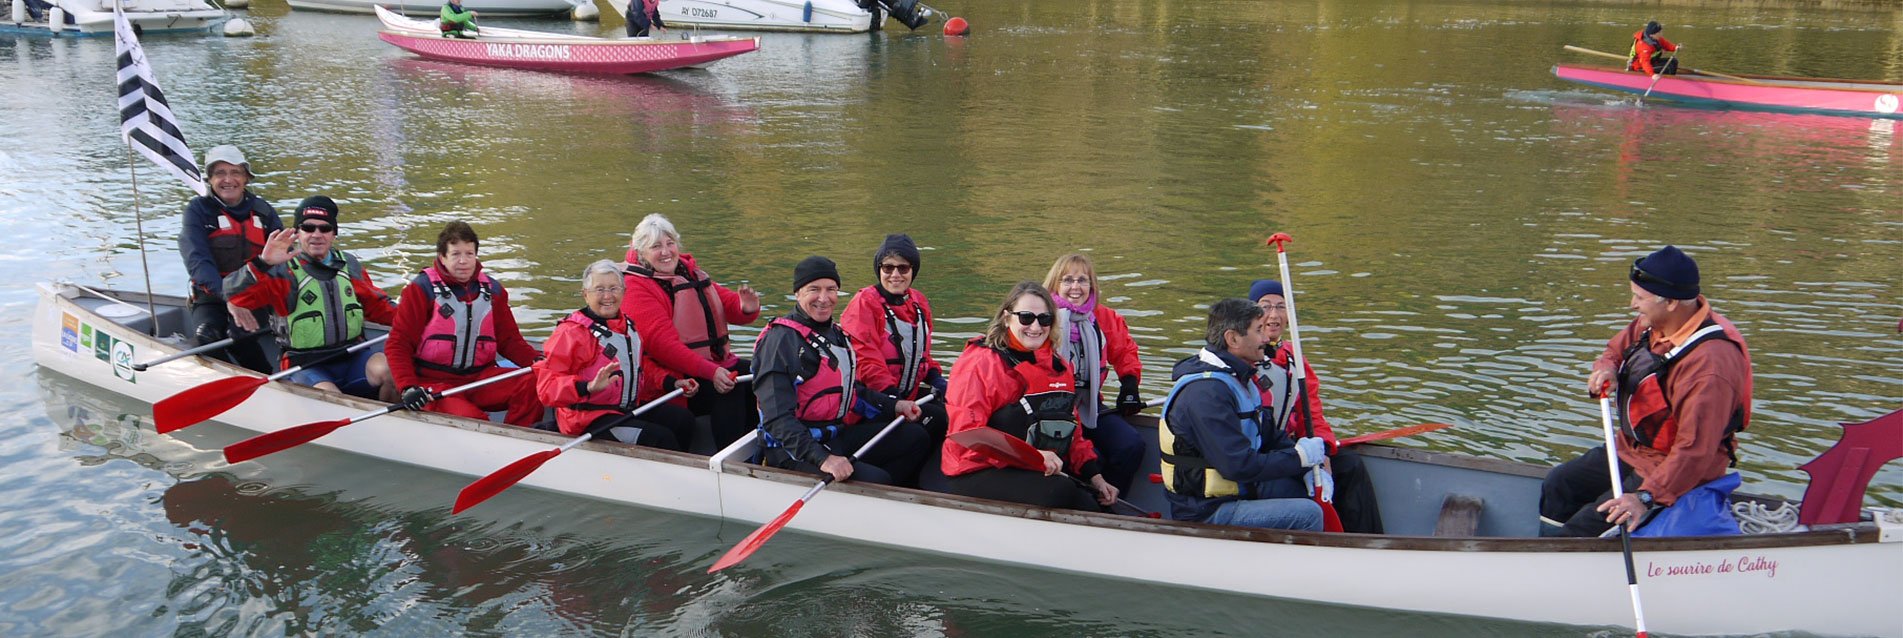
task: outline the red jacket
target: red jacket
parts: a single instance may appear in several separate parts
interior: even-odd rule
[[[544,343],[545,358],[535,364],[537,396],[543,404],[556,407],[558,427],[565,435],[580,435],[590,423],[601,416],[616,413],[612,410],[583,410],[566,407],[583,401],[587,396],[585,389],[594,377],[580,374],[594,362],[601,351],[601,346],[593,334],[579,323],[563,321],[556,325],[553,333]],[[670,383],[667,373],[643,355],[637,390],[637,399],[644,404],[665,392]],[[606,321],[608,329],[618,332],[624,331],[627,319],[623,316]],[[626,382],[626,374],[617,382]]]
[[[640,276],[623,276],[627,287],[622,304],[622,312],[634,321],[638,333],[642,336],[645,355],[677,376],[709,380],[721,366],[685,346],[673,322],[673,299],[651,278]],[[742,312],[739,294],[717,283],[713,287],[719,296],[729,324],[744,325],[753,323],[759,316],[758,309],[751,313]],[[690,254],[682,253],[679,257],[681,265],[691,271],[698,267]],[[630,249],[625,257],[629,263],[638,263],[638,252]]]
[[[1634,44],[1632,51],[1632,57],[1628,66],[1628,71],[1642,71],[1649,75],[1657,74],[1651,60],[1660,50],[1671,52],[1677,51],[1678,46],[1663,37],[1654,38],[1660,45],[1655,47],[1645,41],[1643,28],[1633,34]]]
[[[390,334],[385,346],[386,359],[396,386],[400,388],[423,385],[423,381],[474,381],[473,377],[454,376],[440,371],[417,368],[413,360],[424,329],[430,321],[435,308],[434,297],[431,291],[412,281],[401,292]],[[499,292],[491,299],[498,356],[524,367],[532,365],[540,354],[522,335],[508,304],[506,290],[498,286]],[[472,301],[479,293],[478,288],[465,281],[454,281],[439,260],[432,265],[456,291],[459,300]],[[480,275],[484,271],[479,263],[474,275]]]
[[[857,291],[841,314],[839,324],[851,339],[858,360],[863,364],[856,372],[859,379],[868,387],[902,398],[911,398],[916,395],[916,388],[895,388],[903,372],[901,365],[885,363],[897,357],[897,347],[893,344],[884,312],[887,305],[879,288],[875,285]],[[907,290],[908,302],[890,307],[899,320],[915,323],[922,323],[913,306],[914,301],[923,315],[922,324],[929,327],[933,320],[933,311],[925,295],[916,288]],[[927,342],[923,365],[927,372],[918,377],[920,384],[935,370],[942,375],[942,367],[932,356]]]
[[[1289,412],[1286,423],[1281,424],[1290,438],[1295,439],[1311,436],[1321,437],[1327,444],[1331,455],[1338,447],[1338,441],[1325,417],[1320,397],[1321,383],[1308,360],[1304,358],[1305,389],[1306,400],[1312,425],[1312,432],[1305,427],[1300,406],[1294,406]],[[1293,357],[1293,342],[1284,340],[1271,357],[1274,363],[1285,368]],[[1262,396],[1266,404],[1270,399],[1270,393],[1265,389]]]
[[[997,352],[978,341],[970,342],[953,367],[946,398],[950,433],[986,427],[991,415],[999,409],[1017,402],[1026,392],[1025,382],[1011,369]],[[1011,467],[970,450],[948,438],[943,443],[941,468],[946,476],[956,476],[984,469]],[[1090,441],[1080,430],[1072,437],[1066,460],[1068,468],[1079,468],[1078,476],[1088,478],[1097,455]]]

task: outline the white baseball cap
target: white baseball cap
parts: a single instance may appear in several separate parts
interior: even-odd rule
[[[244,168],[249,175],[253,172],[243,153],[235,145],[220,145],[211,149],[205,154],[204,163],[204,169],[207,174],[211,172],[213,165],[221,162]]]

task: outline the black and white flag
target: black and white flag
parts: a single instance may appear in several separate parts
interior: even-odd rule
[[[118,104],[122,122],[121,128],[122,138],[132,148],[183,181],[196,193],[202,196],[207,192],[204,180],[162,91],[153,78],[150,67],[131,24],[115,2],[115,33],[117,58]]]

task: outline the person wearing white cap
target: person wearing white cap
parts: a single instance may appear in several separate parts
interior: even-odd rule
[[[205,154],[204,172],[211,194],[192,198],[184,210],[178,246],[191,282],[189,337],[202,344],[257,331],[265,314],[228,304],[222,280],[261,254],[270,235],[285,228],[273,206],[247,189],[253,177],[249,163],[237,146],[219,145]],[[218,354],[239,365],[268,374],[275,368],[258,340],[240,340]]]

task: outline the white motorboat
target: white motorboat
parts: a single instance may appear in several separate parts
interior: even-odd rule
[[[4,0],[7,7],[5,22],[0,22],[0,32],[6,32],[68,36],[110,36],[114,30],[114,0]],[[227,17],[224,10],[203,0],[119,0],[129,21],[143,34],[198,31],[209,32],[209,25]]]
[[[854,0],[660,0],[659,11],[664,23],[670,27],[683,26],[719,29],[813,32],[865,32],[877,26],[874,21],[883,21],[888,15],[900,23],[915,29],[932,19],[937,13],[916,0],[879,0],[877,12],[869,11]]]
[[[833,485],[787,527],[842,540],[1158,584],[1353,606],[1585,626],[1629,626],[1632,620],[1618,540],[1533,538],[1541,468],[1513,462],[1372,445],[1359,448],[1377,485],[1387,535],[1259,530],[1033,507],[932,492],[849,482]],[[1857,521],[1778,533],[1633,540],[1651,631],[1693,635],[1791,632],[1903,636],[1903,626],[1891,610],[1903,565],[1903,512],[1877,509]],[[752,435],[709,457],[612,443],[586,443],[547,463],[518,486],[701,516],[764,523],[782,512],[815,482],[815,476],[746,463],[757,448]],[[256,374],[203,356],[139,370],[134,366],[180,349],[147,333],[179,333],[185,319],[183,298],[154,296],[158,330],[142,293],[93,291],[71,284],[41,284],[32,322],[32,354],[41,367],[138,401],[156,402],[209,381]],[[398,412],[318,438],[317,445],[463,475],[480,476],[569,440],[558,434],[433,413]],[[384,407],[379,403],[285,383],[269,383],[217,420],[244,429],[270,433],[308,422],[347,418]],[[1448,524],[1448,503],[1467,503],[1462,530]],[[1774,505],[1775,499],[1738,495],[1733,498]],[[1140,431],[1156,421],[1138,417]],[[457,495],[441,494],[447,509]]]

